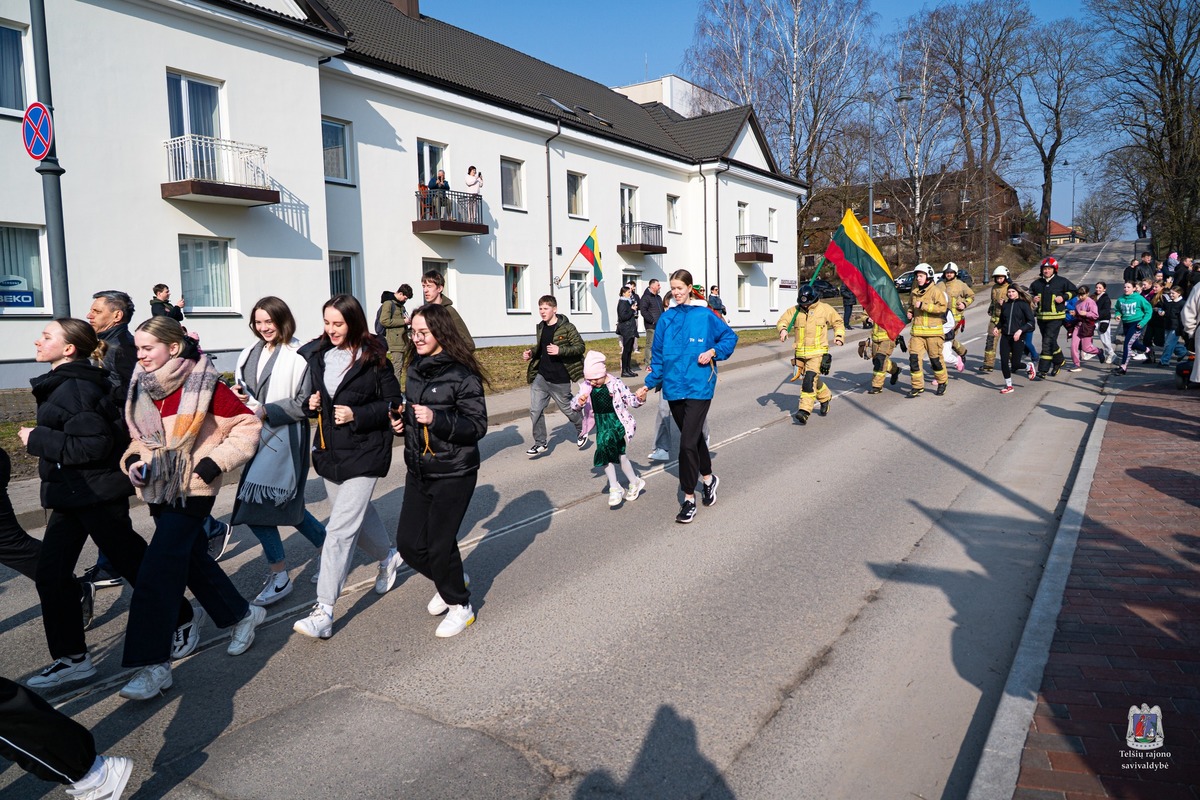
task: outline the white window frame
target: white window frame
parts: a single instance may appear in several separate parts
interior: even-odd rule
[[[571,313],[578,314],[591,314],[591,293],[588,286],[591,281],[591,272],[582,270],[571,270],[569,274],[569,302],[568,306]]]
[[[770,276],[768,279],[769,307],[769,311],[779,311],[779,277]]]
[[[778,235],[777,212],[776,208],[768,208],[768,239],[773,242],[778,242]]]
[[[327,268],[332,266],[329,262],[336,258],[346,258],[349,262],[348,276],[350,285],[347,293],[352,295],[362,303],[363,285],[362,272],[359,258],[357,253],[346,251],[334,251],[330,250],[327,257]],[[332,284],[329,288],[331,297],[335,293]]]
[[[737,201],[737,208],[738,235],[749,235],[748,227],[749,221],[749,203],[742,201]]]
[[[666,217],[668,232],[675,233],[682,233],[679,203],[680,199],[679,196],[668,194],[666,197],[667,212]]]
[[[32,61],[30,49],[29,37],[25,35],[27,29],[8,22],[0,22],[0,27],[15,32],[17,36],[17,47],[20,54],[20,71],[19,84],[21,92],[21,107],[0,106],[0,116],[12,116],[23,119],[25,107],[29,105],[29,99],[33,94],[29,85],[30,71],[28,66]]]
[[[351,185],[355,184],[355,173],[353,156],[354,152],[352,126],[350,122],[322,116],[323,164],[323,170],[327,170],[328,161],[324,156],[324,131],[326,125],[339,127],[342,131],[343,165],[345,173],[345,177],[332,176],[325,171],[324,180],[328,183]]]
[[[0,222],[0,227],[19,229],[32,230],[36,232],[38,237],[38,248],[39,268],[41,279],[42,304],[38,306],[0,306],[0,317],[8,316],[51,315],[53,307],[49,273],[49,263],[48,244],[46,231],[44,226]]]
[[[500,178],[502,201],[502,209],[526,212],[524,184],[524,161],[506,156],[500,156]],[[506,189],[505,182],[505,164],[515,166],[515,178],[514,189],[518,197],[505,198]]]
[[[587,188],[587,175],[576,171],[567,171],[566,186],[567,184],[567,213],[570,218],[588,220]],[[572,198],[571,187],[571,178],[578,178],[578,206],[576,210],[572,212],[571,205]]]
[[[235,239],[227,237],[205,236],[186,234],[178,234],[178,241],[181,245],[185,241],[221,242],[225,243],[226,273],[229,294],[228,305],[220,306],[198,306],[193,303],[184,284],[183,265],[179,263],[179,295],[186,301],[185,310],[188,315],[214,313],[225,314],[238,311],[239,299],[236,263],[236,248]]]
[[[506,312],[510,314],[527,314],[531,313],[529,295],[528,265],[507,263],[504,266]],[[513,302],[513,286],[510,280],[510,270],[518,271],[515,306]]]
[[[738,311],[750,311],[749,303],[750,285],[748,276],[738,273],[736,287],[737,296],[736,298]]]
[[[166,72],[167,77],[176,76],[181,79],[181,104],[183,113],[184,135],[192,135],[196,133],[190,129],[190,119],[188,93],[187,87],[189,83],[201,84],[215,88],[217,93],[217,106],[218,118],[213,137],[219,139],[226,139],[227,119],[226,99],[223,81],[168,68]],[[168,134],[170,121],[168,110]]]
[[[421,265],[421,273],[418,280],[418,285],[413,288],[418,294],[416,306],[424,305],[423,292],[419,283],[423,278],[424,274],[432,269],[436,269],[441,272],[443,279],[443,293],[454,297],[455,278],[451,260],[439,258],[422,258]]]
[[[431,140],[417,138],[417,169],[418,185],[430,185],[435,178],[438,170],[449,173],[447,166],[447,145]],[[440,157],[435,161],[429,158],[435,149]],[[422,172],[426,173],[422,177]]]

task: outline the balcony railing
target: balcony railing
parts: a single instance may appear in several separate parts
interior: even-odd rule
[[[415,193],[417,218],[412,223],[414,233],[422,233],[460,236],[488,234],[490,228],[484,221],[484,207],[482,195],[448,190],[437,191],[422,187]]]
[[[162,197],[170,199],[182,199],[246,205],[258,205],[280,202],[280,192],[273,187],[267,167],[267,148],[233,141],[198,135],[185,135],[164,141],[167,157],[168,181],[162,185]]]
[[[617,248],[617,252],[630,253],[662,254],[668,252],[663,243],[663,227],[657,224],[641,222],[623,223],[621,227],[621,242]]]
[[[738,263],[773,263],[773,257],[768,250],[768,237],[759,235],[737,235],[734,261]]]

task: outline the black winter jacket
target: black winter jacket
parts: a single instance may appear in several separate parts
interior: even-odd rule
[[[386,360],[381,364],[354,363],[348,369],[336,391],[330,396],[325,384],[325,356],[333,346],[321,337],[303,346],[298,353],[308,361],[314,389],[322,394],[319,412],[307,412],[310,417],[320,417],[319,427],[313,441],[313,465],[318,475],[338,484],[355,477],[386,477],[391,465],[393,437],[387,411],[389,401],[400,402],[401,391],[390,361]],[[353,410],[354,420],[346,425],[334,425],[332,408],[336,405],[347,405]]]
[[[633,302],[627,298],[618,299],[616,332],[619,338],[633,338],[637,336],[637,314]]]
[[[1011,339],[1012,335],[1019,330],[1025,333],[1032,332],[1036,327],[1034,314],[1029,303],[1019,298],[1015,300],[1006,300],[1001,306],[997,326],[1004,337]]]
[[[1181,315],[1185,300],[1181,298],[1177,301],[1163,300],[1159,307],[1164,312],[1161,318],[1164,331],[1174,331],[1181,337],[1185,335],[1182,323]]]
[[[108,370],[83,362],[65,362],[55,369],[30,381],[37,404],[37,425],[29,435],[28,452],[40,458],[41,502],[46,509],[72,509],[127,497],[133,494],[132,484],[121,468],[120,458],[129,442],[122,413],[112,401]]]
[[[107,343],[107,349],[104,359],[104,366],[109,372],[109,381],[114,387],[114,402],[119,408],[123,408],[128,394],[128,389],[137,360],[136,346],[127,324],[122,323],[98,334],[99,338]]]
[[[652,293],[648,287],[643,293],[639,304],[640,312],[646,326],[655,326],[664,311],[664,305],[661,296]]]
[[[1076,294],[1077,287],[1061,275],[1054,274],[1049,281],[1040,276],[1031,283],[1030,288],[1035,304],[1035,315],[1055,317],[1062,319],[1065,315],[1065,303]],[[1055,296],[1060,296],[1064,299],[1061,305],[1056,301]]]
[[[487,412],[481,379],[443,352],[432,356],[417,356],[407,371],[407,405],[404,412],[405,438],[404,459],[409,472],[420,480],[463,476],[478,471],[480,464],[478,442],[485,435],[487,428]],[[416,423],[412,409],[413,404],[425,405],[433,411],[433,422],[427,426]]]

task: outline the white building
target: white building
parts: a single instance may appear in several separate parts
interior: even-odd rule
[[[83,317],[96,290],[123,289],[138,303],[135,323],[145,316],[152,286],[163,282],[186,301],[187,322],[210,352],[236,351],[250,342],[246,313],[261,295],[276,294],[293,306],[303,339],[320,334],[320,305],[335,291],[352,292],[372,317],[382,292],[407,282],[418,290],[421,272],[437,268],[446,274],[448,293],[480,343],[525,342],[533,335],[538,297],[552,292],[585,336],[611,332],[621,278],[664,279],[675,269],[688,268],[698,283],[721,285],[733,326],[769,325],[780,305],[778,280],[796,277],[795,207],[805,187],[779,173],[749,107],[690,117],[670,107],[699,96],[673,76],[645,103],[419,13],[416,2],[183,0],[49,0],[47,26],[63,198],[71,313]],[[21,142],[21,113],[36,94],[27,0],[0,0],[0,285],[25,288],[20,304],[0,306],[0,386],[19,386],[45,368],[32,363],[32,342],[52,313],[41,182]],[[589,264],[567,266],[594,227],[602,254],[604,281],[593,287]],[[476,166],[485,180],[480,200],[461,193],[468,166]],[[445,198],[422,188],[443,168],[454,191]]]

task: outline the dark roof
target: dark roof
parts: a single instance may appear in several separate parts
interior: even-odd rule
[[[344,58],[407,76],[583,131],[692,164],[726,156],[746,120],[754,120],[749,106],[687,120],[659,103],[642,105],[601,84],[546,63],[491,40],[424,15],[418,20],[404,15],[388,0],[322,0],[351,35]],[[803,185],[772,169],[771,176]]]
[[[307,19],[302,20],[246,0],[207,0],[210,4],[242,12],[245,14],[331,40],[338,43],[346,43],[345,30],[338,21],[322,4],[321,0],[296,0],[298,6],[305,14]]]

